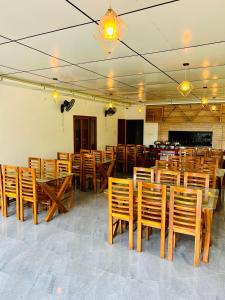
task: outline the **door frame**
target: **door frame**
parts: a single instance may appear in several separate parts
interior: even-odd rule
[[[90,120],[95,120],[95,124],[94,139],[96,147],[97,149],[97,117],[95,116],[91,116],[77,115],[73,115],[73,137],[74,149],[74,153],[76,153],[76,147],[75,126],[75,120],[78,119],[82,120],[83,119],[88,119],[88,147],[90,150],[90,139],[91,141],[90,134]],[[82,131],[82,121],[81,123],[81,133]],[[82,145],[82,140],[81,142],[81,147]]]

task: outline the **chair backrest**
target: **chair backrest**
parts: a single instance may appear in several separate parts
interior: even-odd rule
[[[158,222],[158,226],[159,225],[163,223],[164,228],[165,227],[166,219],[166,185],[163,185],[154,183],[138,182],[138,217],[142,219],[141,220],[146,222],[147,224],[153,222],[155,226]]]
[[[134,188],[137,188],[138,182],[146,182],[153,183],[154,181],[154,169],[152,168],[148,168],[134,167],[133,170],[133,176],[134,184]]]
[[[89,154],[91,151],[92,150],[86,149],[80,149],[80,153],[81,155],[85,154]]]
[[[91,155],[92,153],[95,157],[96,164],[97,163],[101,163],[103,160],[103,151],[99,150],[91,150]]]
[[[20,168],[19,171],[19,182],[20,194],[20,198],[26,201],[35,201],[37,196],[36,189],[36,170],[32,168]]]
[[[2,169],[0,164],[0,207],[2,207],[2,201],[3,197],[2,190]]]
[[[62,175],[66,173],[72,173],[72,165],[71,161],[65,160],[57,160],[57,164],[56,162],[57,168],[57,173],[58,175]]]
[[[119,161],[125,161],[126,155],[126,146],[124,145],[118,145],[116,149],[116,159]]]
[[[19,171],[18,167],[14,166],[3,165],[2,168],[2,178],[3,194],[4,194],[9,197],[14,197],[17,195],[19,195]]]
[[[197,230],[200,230],[201,224],[201,218],[202,196],[202,189],[194,189],[183,187],[170,186],[170,198],[169,221],[169,228],[175,228],[176,232],[187,234],[196,235]]]
[[[114,146],[106,145],[105,147],[105,151],[114,151]]]
[[[195,150],[191,148],[187,148],[185,149],[179,149],[179,152],[178,152],[180,156],[194,156],[195,154]]]
[[[186,187],[190,187],[209,188],[209,174],[203,173],[202,173],[184,172],[184,186]]]
[[[136,146],[131,144],[128,144],[126,147],[126,157],[128,162],[136,162]]]
[[[51,178],[57,177],[56,176],[57,172],[56,161],[55,159],[42,159],[42,177]]]
[[[168,170],[160,169],[158,171],[157,169],[156,182],[158,183],[165,184],[169,186],[172,185],[180,185],[180,173],[181,172]]]
[[[202,157],[201,162],[204,164],[210,164],[215,165],[218,169],[219,165],[219,158],[215,157]]]
[[[177,168],[177,163],[176,161],[160,160],[156,160],[155,163],[156,169],[165,169],[176,170]]]
[[[80,172],[82,169],[82,155],[78,153],[79,154],[73,154],[72,157],[72,167],[75,173]]]
[[[138,158],[140,158],[144,157],[144,153],[145,147],[144,145],[136,145],[136,154]]]
[[[41,176],[41,158],[31,157],[29,157],[28,160],[28,168],[32,168],[36,169],[36,176],[39,177]]]
[[[202,164],[199,171],[205,173],[209,174],[210,178],[209,176],[209,184],[210,188],[215,188],[216,186],[216,169],[217,169],[215,165],[209,164]]]
[[[82,160],[82,170],[84,175],[92,175],[96,174],[96,167],[95,156],[92,154],[84,154]]]
[[[209,148],[197,148],[196,153],[197,156],[203,157],[207,157],[209,152]]]
[[[113,160],[115,157],[114,151],[113,150],[109,150],[107,151],[103,151],[103,160]]]
[[[168,158],[169,161],[178,162],[180,162],[181,158],[181,156],[175,155],[169,155]]]
[[[114,178],[110,177],[109,180],[108,188],[109,212],[113,214],[112,215],[113,217],[117,217],[120,219],[129,221],[128,220],[133,217],[133,181],[129,179],[122,179]]]
[[[57,160],[70,160],[71,158],[71,153],[61,152],[57,152]]]

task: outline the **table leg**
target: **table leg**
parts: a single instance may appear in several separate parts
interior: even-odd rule
[[[100,188],[100,192],[102,192],[107,188],[108,180],[108,179],[112,174],[115,164],[115,160],[113,160],[109,165],[107,170],[101,165],[99,168],[99,170],[103,178],[103,181]]]
[[[204,244],[203,257],[203,261],[204,263],[208,263],[209,259],[209,252],[211,236],[212,217],[212,210],[206,209],[205,211],[204,209],[204,213],[205,229],[205,237]]]

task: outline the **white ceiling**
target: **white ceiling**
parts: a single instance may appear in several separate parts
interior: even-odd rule
[[[6,0],[0,0],[0,8],[2,12],[0,20],[0,74],[44,84],[52,84],[58,87],[67,88],[98,96],[109,97],[123,101],[134,103],[141,101],[151,102],[155,100],[180,99],[181,97],[177,90],[177,82],[181,82],[185,76],[182,64],[186,61],[190,63],[186,76],[193,84],[195,89],[188,99],[199,98],[203,95],[220,99],[225,99],[225,0],[180,0],[176,1],[162,0],[111,0],[111,5],[116,12],[120,14],[127,27],[123,40],[126,45],[120,43],[111,55],[107,55],[96,40],[97,26],[91,19],[99,20],[109,6],[109,0],[69,0],[22,0],[11,3]],[[52,81],[54,77],[58,78],[58,82]],[[202,88],[206,85],[207,89]]]

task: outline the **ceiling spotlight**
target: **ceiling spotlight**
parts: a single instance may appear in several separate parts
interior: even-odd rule
[[[207,105],[208,103],[208,99],[206,97],[202,97],[201,102],[203,106]]]
[[[52,98],[53,96],[54,100],[57,100],[58,99],[60,95],[58,91],[56,90],[55,89],[52,93]]]
[[[216,109],[216,105],[213,104],[211,107],[212,112],[213,111],[216,111],[217,107]]]
[[[185,97],[189,95],[193,89],[194,88],[191,82],[189,82],[186,78],[186,69],[185,72],[185,80],[180,83],[177,88],[181,95]],[[189,66],[189,63],[184,63],[183,66],[185,67]]]

